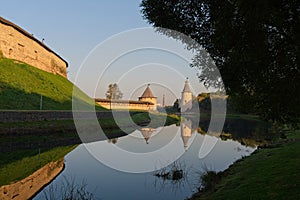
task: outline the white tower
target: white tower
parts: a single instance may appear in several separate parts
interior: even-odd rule
[[[184,88],[183,88],[181,100],[180,104],[181,112],[185,112],[187,110],[192,108],[192,93],[189,86],[188,77],[185,82]]]

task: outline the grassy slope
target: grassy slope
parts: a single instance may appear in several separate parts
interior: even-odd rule
[[[235,163],[227,170],[221,173],[221,181],[216,184],[212,189],[193,199],[300,199],[300,193],[299,188],[300,184],[300,130],[288,134],[288,138],[295,140],[277,147],[257,150],[254,154]]]
[[[0,109],[27,110],[40,110],[40,95],[43,94],[43,110],[72,110],[72,98],[73,84],[65,78],[59,75],[55,75],[41,70],[21,62],[3,58],[0,57]],[[94,104],[93,100],[77,88],[75,87],[77,95],[75,96],[84,104]]]

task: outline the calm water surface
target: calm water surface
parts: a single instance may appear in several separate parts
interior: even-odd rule
[[[60,188],[65,179],[73,180],[80,185],[84,181],[87,185],[87,190],[92,193],[96,199],[112,200],[119,199],[161,199],[165,200],[184,199],[191,196],[201,184],[200,178],[201,174],[208,170],[220,171],[224,170],[235,161],[243,156],[247,156],[255,150],[254,147],[248,147],[230,139],[225,141],[210,135],[202,135],[191,128],[190,124],[186,124],[182,123],[181,126],[174,125],[152,129],[137,130],[126,136],[106,141],[102,141],[86,144],[81,144],[74,150],[65,156],[65,169],[58,177],[34,198],[36,200],[45,198],[44,192],[52,188]],[[112,145],[116,145],[119,148],[130,152],[141,153],[151,152],[162,148],[171,141],[173,142],[173,147],[160,154],[164,154],[164,159],[168,159],[166,155],[171,161],[176,155],[183,154],[177,161],[175,165],[183,170],[185,177],[177,181],[167,180],[154,176],[155,172],[139,173],[128,173],[115,170],[101,163],[90,154],[86,147],[97,149],[99,147],[99,151],[103,150],[103,147],[109,150]],[[201,159],[198,157],[201,145],[208,139],[217,140],[217,143],[207,156]],[[138,166],[147,164],[159,167],[159,159],[151,158],[142,163],[135,162],[134,165]],[[113,155],[114,159],[119,158],[120,165],[128,162],[125,157],[117,157]]]

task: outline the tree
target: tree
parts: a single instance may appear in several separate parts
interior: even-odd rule
[[[300,71],[299,66],[300,8],[299,1],[289,0],[261,0],[257,1],[233,0],[216,1],[212,0],[143,0],[141,4],[143,17],[155,27],[161,27],[176,30],[189,36],[197,41],[204,48],[197,50],[196,55],[193,59],[191,66],[199,68],[202,72],[198,78],[207,86],[220,87],[219,81],[222,77],[227,94],[242,111],[246,101],[252,112],[258,114],[265,119],[280,122],[297,122],[300,117]],[[203,50],[207,51],[220,71],[221,76],[216,79],[211,78],[212,69],[209,64],[202,62],[206,60],[206,55]],[[169,36],[180,40],[186,44],[187,48],[194,49],[193,44],[189,44],[185,38],[175,33],[158,28],[158,30]]]
[[[123,94],[119,89],[118,85],[115,83],[113,84],[109,84],[108,89],[106,93],[106,98],[109,99],[122,99],[123,95]]]
[[[180,105],[179,101],[181,100],[177,99],[176,100],[173,104],[173,110],[175,110],[177,112],[181,111],[180,110],[180,108],[179,103]]]

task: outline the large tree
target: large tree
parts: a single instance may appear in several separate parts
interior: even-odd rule
[[[300,106],[300,84],[299,53],[300,31],[300,6],[298,0],[259,0],[255,1],[237,0],[143,0],[141,4],[143,17],[155,27],[161,27],[176,30],[189,36],[194,39],[209,53],[220,72],[226,91],[241,110],[258,114],[268,120],[288,122],[299,120]],[[196,49],[197,53],[192,62],[191,66],[200,68],[202,72],[199,76],[200,80],[207,86],[219,86],[219,80],[211,77],[213,71],[209,64],[202,63],[207,55],[200,50]],[[178,34],[158,28],[162,32],[185,43],[189,49],[193,49],[192,44],[187,43],[186,38]]]
[[[120,90],[117,84],[115,83],[111,84],[109,84],[108,89],[106,93],[107,100],[108,99],[122,99],[123,95],[123,94]]]

